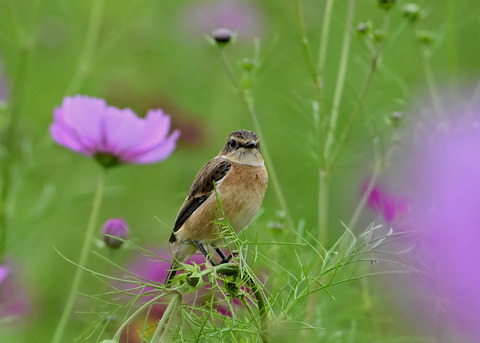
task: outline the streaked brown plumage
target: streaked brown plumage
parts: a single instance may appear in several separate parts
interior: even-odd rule
[[[239,130],[231,133],[223,150],[214,158],[204,165],[198,173],[178,214],[170,240],[174,245],[173,249],[175,260],[179,262],[184,262],[199,249],[206,256],[206,244],[215,247],[222,242],[218,225],[214,223],[222,217],[214,189],[215,184],[226,219],[237,233],[249,224],[256,214],[262,203],[268,181],[268,176],[263,159],[260,153],[259,138],[254,132],[246,130]],[[174,262],[164,284],[166,285],[175,274],[177,266]],[[217,248],[216,249],[223,261],[225,258]]]

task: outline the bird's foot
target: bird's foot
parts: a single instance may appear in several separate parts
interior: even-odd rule
[[[227,257],[223,258],[220,263],[221,264],[225,263],[229,263],[230,262],[232,258],[234,258],[238,256],[238,253],[234,252],[232,253]]]

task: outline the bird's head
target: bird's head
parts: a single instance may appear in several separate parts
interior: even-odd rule
[[[260,152],[260,144],[258,135],[252,131],[244,130],[233,131],[228,137],[226,145],[220,153],[219,156],[227,159],[233,162],[246,165],[256,166],[263,165],[264,161]]]

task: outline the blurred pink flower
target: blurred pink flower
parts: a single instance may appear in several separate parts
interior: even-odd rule
[[[422,188],[421,202],[417,202],[415,222],[425,231],[418,257],[428,273],[427,280],[429,287],[444,310],[441,314],[443,326],[453,326],[470,336],[477,343],[480,339],[480,296],[480,269],[478,265],[480,258],[480,168],[480,129],[472,125],[461,129],[455,132],[439,133],[435,135],[434,143],[423,147],[418,157],[418,181]]]
[[[367,204],[370,209],[374,212],[381,215],[385,221],[389,223],[398,218],[404,216],[407,212],[408,204],[406,200],[400,196],[389,193],[381,184],[376,183],[370,192],[367,199]],[[369,182],[368,181],[363,184],[362,190],[362,194],[366,193]]]
[[[461,107],[457,104],[453,110],[445,111],[444,117],[435,116],[431,122],[418,125],[424,133],[407,153],[409,162],[401,161],[406,170],[411,170],[405,177],[404,192],[408,193],[409,205],[408,225],[415,230],[415,247],[409,254],[409,262],[423,272],[396,283],[399,300],[399,306],[403,307],[415,323],[420,323],[422,329],[446,342],[480,342],[480,269],[478,265],[480,260],[480,126],[480,104]]]
[[[93,157],[106,168],[123,163],[131,163],[138,164],[159,162],[168,157],[174,149],[180,132],[177,130],[167,137],[170,126],[170,117],[161,110],[149,110],[145,118],[138,117],[131,109],[120,109],[107,105],[104,100],[80,95],[72,97],[66,97],[63,101],[62,106],[55,109],[54,114],[54,123],[49,127],[53,138],[56,142],[70,149],[82,154]]]
[[[25,318],[31,312],[31,300],[25,289],[20,284],[18,278],[17,268],[14,263],[9,262],[6,264],[0,265],[0,318],[8,318],[14,321]]]
[[[263,30],[263,19],[259,8],[252,3],[244,1],[232,0],[215,0],[201,3],[196,3],[187,8],[184,15],[185,26],[189,28],[193,33],[203,35],[210,34],[215,30],[219,28],[226,28],[238,33],[240,38],[243,37],[253,38],[262,36]]]
[[[10,272],[10,269],[5,265],[0,265],[0,286],[8,276]]]

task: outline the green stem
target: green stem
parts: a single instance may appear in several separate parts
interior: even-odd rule
[[[123,8],[122,12],[122,16],[117,18],[118,20],[116,25],[111,27],[109,35],[105,37],[104,41],[102,43],[98,48],[96,53],[96,57],[99,61],[110,52],[113,46],[117,44],[122,36],[131,28],[132,24],[138,16],[139,14],[135,12],[138,8],[139,3],[143,3],[143,0],[132,0],[134,1],[129,1],[127,6]]]
[[[314,64],[309,42],[307,37],[305,24],[302,10],[300,0],[295,0],[296,16],[299,28],[304,56],[314,87],[316,98],[314,102],[314,118],[316,118],[316,132],[320,142],[324,137],[323,132],[323,122],[322,113],[325,111],[319,109],[320,104],[324,103],[319,101],[323,84],[322,77],[325,63],[330,27],[330,21],[333,5],[333,0],[327,0],[324,13],[321,37],[318,56],[318,63],[317,70]],[[328,192],[327,175],[325,163],[324,154],[320,154],[321,165],[319,169],[319,178],[318,201],[319,210],[317,211],[318,215],[319,238],[320,242],[324,242],[327,238],[328,208]],[[324,150],[324,145],[320,143],[320,151]]]
[[[340,103],[342,98],[346,74],[352,31],[352,26],[355,0],[349,0],[348,10],[343,41],[339,68],[337,77],[337,81],[334,93],[333,103],[329,121],[329,126],[327,132],[327,136],[324,149],[324,158],[327,164],[329,163],[330,151],[335,139],[335,133],[338,120]]]
[[[66,303],[56,329],[52,343],[58,343],[62,341],[62,337],[72,310],[81,282],[84,270],[82,267],[86,266],[87,261],[93,239],[94,231],[97,225],[97,221],[102,201],[105,181],[105,170],[102,170],[99,178],[90,216],[83,245],[78,263],[79,267],[77,267]]]
[[[323,22],[319,49],[318,68],[320,75],[324,75],[323,74],[327,53],[327,49],[328,41],[330,26],[330,22],[333,5],[333,0],[327,0],[325,4],[325,10],[323,18]]]
[[[318,235],[321,244],[325,244],[328,237],[328,208],[329,186],[330,156],[331,148],[335,139],[335,133],[338,119],[340,102],[342,97],[346,74],[349,51],[354,9],[355,0],[350,0],[347,14],[347,18],[343,40],[341,56],[337,79],[337,83],[335,88],[333,104],[329,120],[329,124],[323,152],[323,165],[320,169],[319,192],[319,210]]]
[[[318,202],[318,207],[319,205],[318,214],[319,235],[318,238],[320,244],[325,244],[328,239],[328,219],[329,197],[329,188],[328,175],[327,170],[322,168],[319,172],[319,179]]]
[[[435,111],[437,112],[436,115],[440,117],[442,116],[442,107],[437,86],[434,78],[434,74],[431,65],[431,52],[428,47],[424,47],[422,54],[424,63],[424,71],[428,89],[430,93]]]
[[[163,293],[159,295],[150,300],[150,301],[146,302],[141,306],[128,318],[122,324],[116,332],[112,340],[119,343],[120,339],[122,332],[137,316],[147,308],[157,301],[161,298],[167,295],[167,293]]]
[[[17,67],[11,83],[11,91],[6,111],[6,120],[5,129],[1,134],[1,145],[3,146],[4,154],[1,159],[0,220],[0,264],[4,260],[7,250],[8,231],[9,219],[12,210],[9,206],[8,202],[12,184],[11,176],[11,168],[18,155],[17,151],[18,147],[18,124],[20,116],[20,106],[23,102],[23,95],[26,82],[25,81],[30,57],[35,45],[34,26],[36,25],[41,1],[37,0],[33,5],[31,14],[28,19],[31,25],[25,38],[22,39],[22,35],[18,24],[19,20],[15,16],[14,9],[11,2],[7,2],[8,12],[12,30],[18,42],[19,52],[17,59]]]
[[[450,73],[450,79],[451,85],[453,90],[456,90],[457,86],[457,60],[456,37],[456,15],[455,6],[456,0],[448,0],[447,5],[448,27],[448,47],[449,51]]]
[[[181,299],[181,294],[177,292],[175,293],[169,303],[169,304],[157,326],[156,330],[150,342],[153,343],[158,343],[165,342],[165,338],[168,332],[168,328],[171,322],[171,318],[174,314],[176,310]]]
[[[239,84],[236,76],[229,59],[226,53],[226,50],[222,48],[221,57],[222,55],[222,61],[224,65],[231,83],[233,84],[235,88],[239,88]]]
[[[325,88],[325,75],[324,75],[327,52],[328,41],[331,25],[330,25],[332,14],[333,4],[334,0],[327,0],[325,4],[325,8],[322,22],[323,22],[318,54],[318,84],[319,89],[317,93],[318,97],[317,99],[319,108],[318,113],[318,120],[316,129],[317,133],[317,139],[319,143],[319,151],[323,151],[324,124],[325,102],[321,97]],[[323,163],[322,154],[320,154],[320,163]],[[315,83],[314,87],[318,86]]]
[[[262,342],[266,343],[269,342],[268,333],[268,322],[267,313],[264,296],[262,291],[256,284],[250,276],[250,281],[253,293],[257,301],[259,312],[261,326],[260,335]]]
[[[347,228],[353,231],[356,224],[366,204],[372,190],[375,185],[381,170],[381,165],[380,161],[375,164],[374,171],[364,192],[360,201],[357,206],[351,219],[348,224]]]
[[[359,95],[358,99],[345,127],[344,131],[337,145],[337,148],[330,161],[333,164],[335,160],[341,152],[349,138],[352,129],[362,109],[372,84],[374,76],[378,69],[381,60],[383,48],[382,42],[380,42],[377,47],[376,52],[374,52],[371,60],[369,72],[363,85]],[[390,14],[386,10],[383,23],[383,31],[388,32],[389,25],[390,19]]]
[[[352,217],[347,227],[353,231],[356,224],[361,214],[364,209],[367,202],[369,196],[372,190],[376,183],[378,177],[393,156],[396,149],[398,145],[401,140],[401,134],[394,134],[391,140],[391,144],[385,154],[377,160],[373,173],[359,203],[356,208]]]
[[[83,46],[81,50],[82,52],[79,59],[77,67],[68,87],[67,88],[67,95],[76,92],[81,86],[89,70],[95,47],[97,43],[98,39],[105,0],[94,0],[92,4],[86,38]]]
[[[301,38],[302,47],[306,62],[307,62],[307,67],[309,71],[312,81],[316,89],[320,89],[319,75],[317,70],[313,61],[312,53],[310,47],[309,41],[307,36],[305,22],[304,23],[303,13],[301,5],[300,0],[295,0],[295,6],[296,16],[299,27]]]
[[[294,227],[292,218],[289,211],[287,202],[286,201],[277,175],[269,152],[268,146],[265,140],[256,112],[254,102],[254,98],[249,90],[242,90],[242,98],[245,103],[252,120],[254,128],[257,133],[262,139],[262,154],[267,168],[269,173],[269,179],[272,181],[274,189],[281,207],[285,214],[286,221],[288,226],[293,228]]]
[[[373,79],[376,71],[377,71],[379,62],[382,54],[378,53],[373,56],[371,63],[371,67],[368,74],[366,79],[362,87],[358,100],[350,116],[340,139],[337,145],[337,147],[331,158],[330,162],[333,163],[338,157],[345,146],[350,136],[351,131],[362,109],[365,102],[367,96],[370,90]]]
[[[360,92],[358,100],[350,116],[346,126],[338,144],[338,146],[332,158],[333,162],[341,152],[350,136],[351,130],[361,110],[371,87],[372,82],[379,65],[382,54],[382,44],[380,43],[377,50],[374,54],[371,61],[369,72]],[[348,225],[348,229],[352,230],[364,208],[369,195],[383,167],[385,161],[380,160],[376,163],[374,171],[366,190],[363,195],[360,202],[356,208],[352,217]],[[389,22],[389,12],[387,11],[384,18],[383,28],[384,32],[388,32]]]
[[[339,107],[342,96],[345,81],[352,29],[355,0],[349,0],[347,16],[341,54],[340,62],[334,94],[333,104],[328,123],[325,142],[323,145],[323,151],[321,154],[321,164],[319,170],[318,203],[318,236],[319,244],[326,245],[328,238],[328,222],[329,202],[330,180],[330,150],[334,142],[335,134],[339,111]],[[315,317],[316,306],[318,299],[314,294],[310,299],[306,311],[305,319],[307,323]],[[326,37],[322,38],[324,45],[328,44],[325,42],[329,31],[329,25],[324,24],[324,29],[322,33]],[[334,4],[326,4],[326,13],[331,12],[331,6]],[[326,56],[319,57],[319,63],[324,63]],[[304,338],[309,336],[309,331],[303,331]]]
[[[238,82],[233,69],[225,52],[226,51],[222,51],[222,60],[230,80],[232,83],[238,90],[241,94],[241,98],[245,104],[252,121],[254,129],[258,135],[262,138],[262,155],[265,161],[266,168],[268,169],[269,174],[269,178],[273,184],[274,189],[281,207],[285,214],[286,221],[288,226],[293,227],[293,222],[277,175],[270,155],[267,143],[265,140],[255,108],[254,99],[250,88],[242,87]]]

